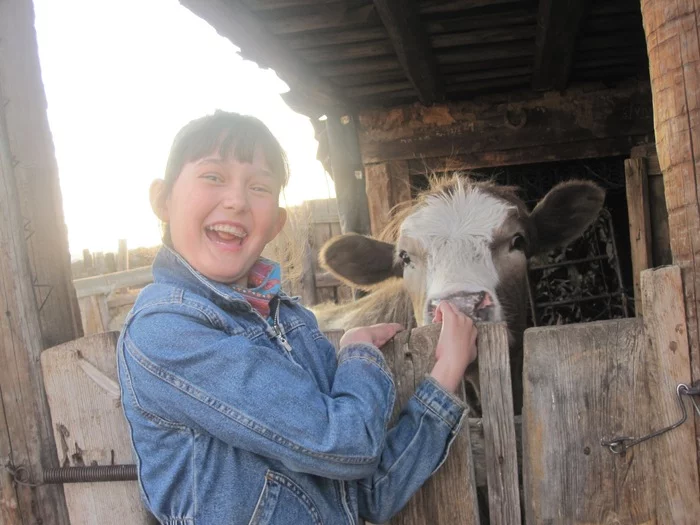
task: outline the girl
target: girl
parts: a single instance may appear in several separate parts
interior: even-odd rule
[[[319,329],[313,314],[280,289],[279,265],[259,257],[265,246],[282,230],[287,212],[279,206],[279,194],[289,178],[285,156],[278,142],[258,119],[232,113],[218,112],[187,124],[175,138],[163,180],[154,181],[151,187],[152,209],[165,225],[164,244],[153,265],[154,283],[143,290],[125,322],[117,350],[124,411],[130,425],[143,499],[160,523],[174,525],[264,524],[269,525],[356,524],[360,516],[375,522],[387,521],[443,462],[465,414],[464,405],[453,395],[468,364],[474,360],[476,332],[471,321],[447,303],[440,305],[436,321],[443,321],[435,368],[417,389],[393,429],[386,431],[396,395],[392,376],[379,349],[402,327],[391,323],[350,330],[343,337],[338,355]]]

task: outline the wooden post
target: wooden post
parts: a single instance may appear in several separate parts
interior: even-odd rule
[[[42,467],[57,467],[49,410],[44,393],[39,360],[43,345],[39,307],[35,296],[25,231],[25,219],[20,209],[15,169],[15,159],[12,152],[4,110],[4,104],[0,103],[0,247],[0,364],[0,460],[3,466],[23,469],[29,483],[40,480]],[[62,486],[48,485],[15,484],[6,469],[0,472],[0,521],[5,525],[26,525],[37,523],[69,525]],[[0,34],[7,35],[5,31],[7,17],[14,19],[15,25],[20,22],[8,6],[8,1],[0,4]],[[6,76],[0,73],[0,101],[5,101],[3,87]],[[5,39],[0,45],[7,46]],[[9,4],[23,3],[14,1]]]
[[[653,103],[656,144],[660,167],[663,174],[669,223],[670,241],[674,264],[681,266],[692,373],[692,380],[700,380],[700,119],[700,6],[695,0],[641,0],[641,8],[649,58]],[[696,437],[700,444],[700,423],[696,423]]]
[[[32,281],[39,311],[43,348],[53,346],[82,336],[78,304],[73,290],[69,250],[53,143],[46,113],[47,104],[42,82],[34,24],[33,4],[31,0],[4,0],[0,4],[0,78],[3,93],[2,104],[4,108],[21,213],[24,221],[22,229],[27,239]]]
[[[119,239],[118,243],[117,266],[117,271],[124,271],[129,269],[129,267],[127,241],[126,239]]]
[[[652,266],[651,235],[647,169],[645,159],[641,158],[625,159],[625,175],[630,238],[633,274],[635,306],[636,316],[642,316],[642,307],[640,281],[640,273]]]
[[[365,166],[366,180],[366,193],[369,206],[369,211],[371,226],[371,232],[374,237],[378,236],[387,225],[391,216],[391,210],[396,205],[411,198],[408,161],[397,160]]]
[[[370,225],[367,198],[365,191],[365,178],[359,149],[357,132],[353,118],[349,115],[328,114],[326,124],[331,163],[342,233],[352,232],[366,234],[370,232]]]

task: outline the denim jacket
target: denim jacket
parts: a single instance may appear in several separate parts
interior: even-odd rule
[[[153,265],[154,282],[142,291],[124,324],[117,354],[123,409],[130,426],[142,495],[148,508],[162,524],[195,525],[250,524],[263,525],[355,525],[363,517],[375,523],[384,522],[397,512],[443,461],[465,415],[464,405],[429,378],[420,384],[393,428],[387,429],[394,405],[395,385],[382,353],[370,344],[351,344],[338,353],[319,330],[314,314],[283,293],[275,300],[279,322],[272,326],[230,287],[203,277],[173,250],[162,248]]]

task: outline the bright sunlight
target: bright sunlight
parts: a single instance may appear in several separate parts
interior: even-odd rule
[[[288,154],[292,176],[284,197],[288,207],[309,199],[334,197],[333,185],[315,156],[317,146],[310,121],[287,107],[279,95],[289,89],[275,74],[239,57],[237,48],[175,0],[123,0],[119,2],[96,2],[92,0],[34,0],[40,60],[48,105],[48,115],[56,152],[71,254],[78,258],[85,247],[93,251],[116,251],[118,238],[126,238],[130,248],[157,245],[160,241],[159,225],[148,204],[148,187],[153,179],[162,175],[170,145],[177,130],[192,119],[220,109],[255,115],[268,125]]]

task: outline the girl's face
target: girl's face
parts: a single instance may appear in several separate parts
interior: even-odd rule
[[[262,152],[258,148],[251,163],[240,162],[234,158],[222,159],[218,151],[198,160],[185,164],[159,214],[160,218],[169,224],[173,247],[194,268],[206,277],[216,281],[246,287],[249,272],[267,244],[280,232],[286,221],[286,211],[278,206],[280,187],[278,179],[270,170]]]

